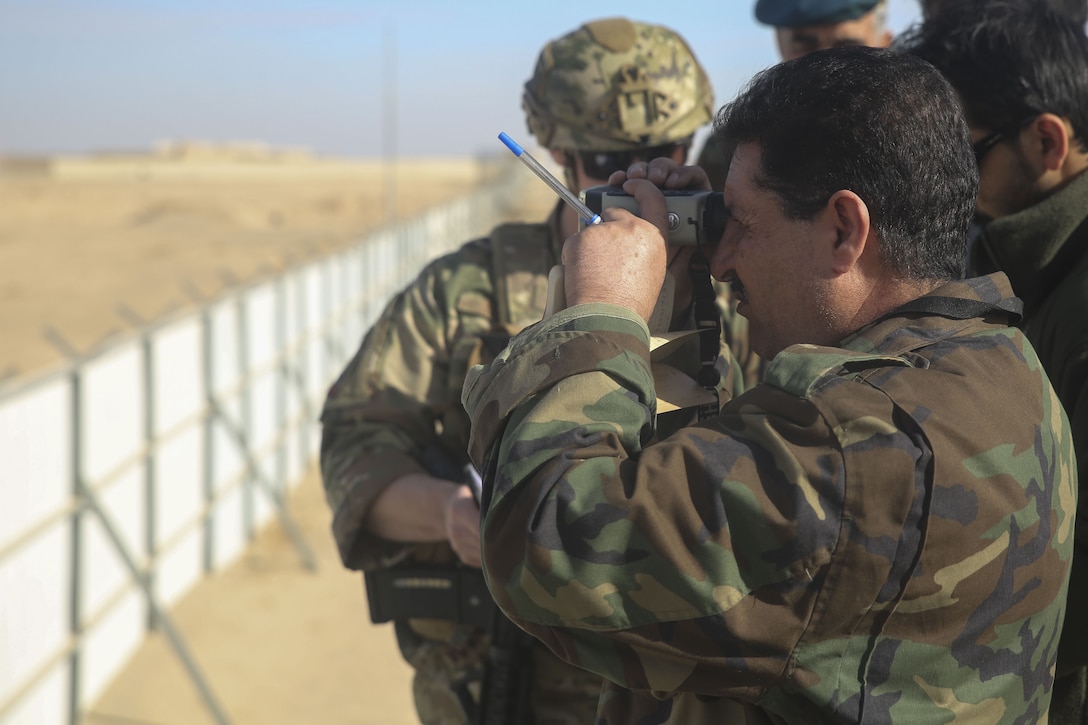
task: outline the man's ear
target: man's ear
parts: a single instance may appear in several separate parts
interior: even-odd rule
[[[566,152],[556,149],[551,149],[550,152],[552,158],[556,163],[562,167],[566,165],[567,159]]]
[[[1060,170],[1064,164],[1070,150],[1070,140],[1071,130],[1060,116],[1050,113],[1043,113],[1034,119],[1028,127],[1032,136],[1031,142],[1039,155],[1038,157],[1044,172],[1051,172]]]
[[[829,250],[831,268],[835,273],[842,274],[848,272],[858,263],[870,240],[871,223],[867,204],[855,193],[848,190],[840,190],[831,196],[825,209],[826,221],[834,226],[836,238]]]

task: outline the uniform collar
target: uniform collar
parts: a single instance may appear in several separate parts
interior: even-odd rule
[[[953,334],[967,326],[977,324],[976,320],[985,318],[988,325],[1011,326],[1019,322],[1021,302],[1014,294],[1008,278],[1002,271],[987,275],[960,280],[949,281],[928,293],[890,312],[847,337],[839,346],[865,352],[879,350],[896,354],[912,350]]]
[[[1041,295],[1048,294],[1055,281],[1054,275],[1062,272],[1071,262],[1061,253],[1067,242],[1088,216],[1088,172],[1082,172],[1065,187],[1032,206],[1019,212],[988,223],[978,241],[990,256],[999,269],[1007,273],[1017,294],[1024,299],[1028,308]]]

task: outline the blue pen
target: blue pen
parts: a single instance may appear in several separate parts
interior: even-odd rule
[[[601,222],[601,217],[584,204],[581,200],[535,159],[504,132],[500,132],[498,138],[531,170],[546,183],[569,205],[577,212],[585,225],[597,224]]]

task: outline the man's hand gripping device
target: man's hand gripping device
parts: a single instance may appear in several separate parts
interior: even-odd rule
[[[722,194],[706,191],[690,191],[662,190],[666,200],[669,244],[695,246],[718,241],[722,236],[729,214],[725,207]],[[499,138],[515,156],[551,188],[566,203],[577,212],[582,226],[601,223],[600,212],[607,208],[622,207],[636,215],[640,212],[635,198],[616,186],[599,186],[589,188],[577,197],[530,154],[505,133],[500,133]],[[667,273],[649,325],[652,332],[663,332],[669,329],[676,281]],[[545,318],[566,306],[562,267],[557,265],[550,270]]]
[[[662,190],[666,203],[668,227],[668,242],[675,245],[698,246],[708,242],[717,242],[723,234],[729,215],[721,193],[706,191]],[[605,209],[622,208],[638,216],[639,208],[635,197],[624,192],[622,187],[605,185],[585,189],[579,198],[592,217],[598,219]],[[668,331],[672,315],[675,281],[671,273],[667,273],[649,325],[652,333]],[[551,270],[549,277],[549,291],[545,317],[565,306],[562,267],[558,266]],[[581,215],[583,228],[586,218]]]
[[[721,193],[706,191],[691,191],[661,190],[666,202],[668,222],[668,240],[669,244],[692,246],[720,240],[729,216]],[[581,192],[581,201],[597,215],[610,208],[622,208],[638,216],[639,210],[637,201],[618,186],[595,186]]]

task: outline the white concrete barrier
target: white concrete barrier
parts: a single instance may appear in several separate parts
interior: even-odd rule
[[[0,385],[0,725],[77,725],[85,706],[96,699],[131,657],[150,627],[163,627],[218,723],[228,720],[169,617],[169,608],[207,574],[234,562],[261,527],[278,517],[293,540],[302,565],[312,566],[312,557],[282,501],[313,461],[319,442],[318,414],[326,391],[392,294],[405,285],[425,262],[490,229],[528,175],[513,163],[490,187],[398,226],[367,236],[351,249],[306,263],[278,277],[205,301],[197,312],[141,325],[131,334],[73,359],[68,366],[37,377],[9,380]]]

